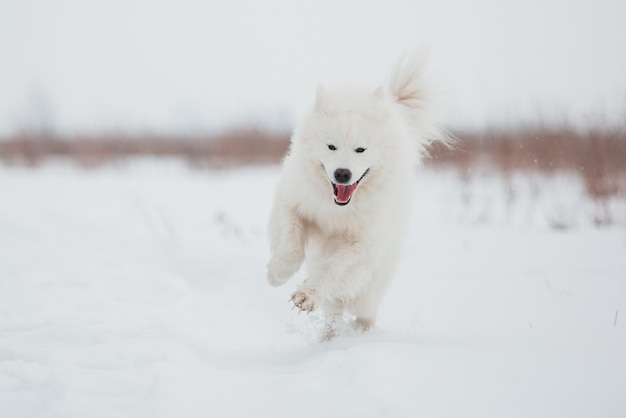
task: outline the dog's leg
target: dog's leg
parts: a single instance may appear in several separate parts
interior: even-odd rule
[[[383,291],[378,289],[376,283],[377,277],[373,276],[364,288],[363,287],[357,297],[349,302],[348,310],[357,317],[355,323],[358,329],[365,331],[369,331],[374,325],[378,309],[382,296]],[[363,274],[363,272],[355,271],[352,274]]]
[[[305,232],[305,228],[301,219],[296,215],[294,210],[282,210],[275,204],[270,218],[269,229],[271,252],[271,257],[267,267],[267,278],[270,284],[277,286],[285,283],[300,267],[304,258]]]
[[[318,277],[323,278],[318,285],[320,293],[330,298],[338,298],[344,300],[352,300],[368,285],[371,280],[374,269],[365,252],[361,250],[361,246],[357,244],[352,244],[341,248],[327,261],[320,272],[314,275]]]
[[[351,303],[350,311],[356,316],[355,324],[357,328],[363,331],[369,331],[374,326],[380,301],[382,294],[373,295],[367,292]]]
[[[367,256],[362,246],[357,242],[350,242],[349,244],[334,247],[331,254],[324,254],[318,262],[309,263],[309,277],[298,290],[307,294],[307,298],[312,300],[313,309],[317,305],[322,304],[326,305],[336,300],[347,301],[355,299],[370,282],[375,267],[371,265],[371,261]]]
[[[360,330],[368,331],[374,326],[379,307],[394,271],[393,262],[388,262],[380,265],[377,271],[373,276],[370,282],[361,292],[357,297],[349,303],[348,310],[356,316],[355,324]]]

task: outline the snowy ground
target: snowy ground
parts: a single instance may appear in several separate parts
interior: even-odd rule
[[[609,202],[617,222],[611,227],[595,229],[590,220],[596,208],[577,183],[568,177],[503,179],[477,176],[464,183],[455,173],[423,171],[416,177],[414,218],[397,277],[381,308],[378,326],[369,335],[346,332],[329,343],[317,343],[319,317],[294,314],[286,302],[297,281],[277,289],[266,284],[264,267],[267,260],[265,225],[278,170],[272,167],[225,172],[194,171],[176,163],[148,162],[88,171],[55,165],[34,169],[0,167],[0,416],[5,417],[314,417],[353,416],[418,417],[626,417],[626,209],[623,202]]]

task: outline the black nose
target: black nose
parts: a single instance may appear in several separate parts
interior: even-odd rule
[[[348,183],[350,180],[352,175],[350,169],[339,168],[335,170],[334,175],[335,178],[338,183]]]

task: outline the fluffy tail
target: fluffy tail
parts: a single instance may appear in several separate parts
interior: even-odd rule
[[[413,51],[404,54],[398,61],[390,76],[388,84],[390,93],[395,104],[408,129],[409,133],[416,141],[420,154],[426,154],[428,146],[437,141],[442,142],[449,147],[453,141],[453,137],[437,126],[437,104],[434,98],[433,86],[428,74],[426,54]]]

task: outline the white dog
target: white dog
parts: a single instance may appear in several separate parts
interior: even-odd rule
[[[290,298],[299,310],[309,312],[320,308],[335,317],[347,312],[356,317],[356,323],[366,331],[374,324],[381,299],[392,277],[406,229],[410,206],[413,171],[428,144],[434,140],[443,138],[431,125],[430,108],[431,103],[422,60],[418,54],[409,54],[399,61],[390,78],[387,89],[380,87],[374,91],[344,90],[330,92],[318,85],[315,106],[293,133],[289,152],[285,159],[269,223],[271,258],[268,264],[267,279],[273,285],[282,285],[295,273],[305,260],[308,277]]]

